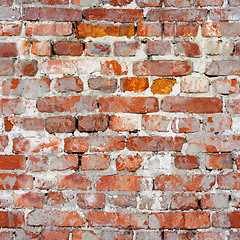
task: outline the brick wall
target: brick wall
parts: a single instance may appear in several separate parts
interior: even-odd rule
[[[240,0],[0,0],[0,7],[0,152],[0,240],[80,240],[124,240],[240,240],[240,103],[239,91],[240,71]]]

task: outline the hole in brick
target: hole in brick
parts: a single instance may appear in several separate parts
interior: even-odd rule
[[[198,199],[198,208],[201,208],[201,201],[202,200]]]
[[[232,198],[230,194],[228,199],[229,199],[230,202],[232,199]]]
[[[79,169],[81,169],[82,155],[78,155],[79,167]]]

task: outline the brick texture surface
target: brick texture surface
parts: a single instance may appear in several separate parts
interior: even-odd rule
[[[240,0],[0,0],[0,240],[204,240],[240,240],[240,66]]]

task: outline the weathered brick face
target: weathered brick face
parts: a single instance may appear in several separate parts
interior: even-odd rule
[[[0,0],[0,240],[198,240],[235,240],[240,239],[240,43],[240,0]]]

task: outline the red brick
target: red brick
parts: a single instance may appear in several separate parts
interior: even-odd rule
[[[125,63],[121,64],[115,60],[110,60],[112,61],[105,61],[105,62],[101,64],[101,74],[104,75],[108,76],[117,75],[127,75],[128,69],[127,65]]]
[[[0,113],[8,115],[15,114],[20,114],[25,112],[25,106],[24,102],[18,99],[6,99],[2,98],[0,101]]]
[[[65,189],[72,189],[77,190],[75,189],[83,190],[87,190],[91,188],[91,186],[92,182],[85,176],[78,173],[74,173],[70,175],[65,175],[61,177],[58,178],[58,183],[60,187],[60,188]]]
[[[59,78],[56,80],[55,89],[56,91],[61,92],[67,92],[71,91],[75,92],[79,92],[83,91],[83,84],[82,80],[78,77],[70,76],[72,77],[65,77]]]
[[[22,28],[22,23],[0,23],[0,36],[19,36],[21,32]]]
[[[0,136],[0,151],[3,151],[7,146],[9,142],[9,140],[8,136]]]
[[[102,112],[113,112],[138,113],[145,113],[158,112],[159,108],[158,106],[158,102],[157,98],[153,97],[101,97],[99,100],[99,111]]]
[[[0,59],[0,76],[6,76],[13,75],[14,73],[14,63],[13,59]]]
[[[48,60],[44,60],[42,63],[41,69],[43,73],[48,74],[72,74],[76,73],[76,64],[77,64],[75,60],[63,60],[57,59],[59,60],[50,59]]]
[[[113,6],[124,6],[129,4],[134,0],[102,0],[100,1],[104,4],[109,4]]]
[[[13,0],[2,0],[0,4],[2,6],[11,6],[13,4]]]
[[[25,174],[20,174],[20,175],[13,173],[0,173],[0,189],[3,190],[17,190],[28,189],[32,189],[33,187],[33,177]]]
[[[92,37],[94,38],[108,36],[113,36],[118,37],[122,36],[131,37],[135,35],[135,32],[134,25],[118,24],[120,25],[104,24],[92,24],[82,23],[78,23],[77,26],[77,38],[81,38]]]
[[[230,213],[225,212],[221,211],[223,212],[217,212],[213,213],[212,220],[212,225],[213,227],[228,228],[239,228],[240,226],[240,211],[228,212]]]
[[[69,238],[70,233],[69,230],[55,229],[43,229],[41,232],[42,240],[57,239],[66,240],[70,239]]]
[[[138,129],[138,124],[137,119],[135,119],[131,117],[125,117],[111,116],[110,118],[109,125],[109,129],[115,131],[137,131]]]
[[[227,80],[229,79],[217,79],[212,81],[212,85],[215,92],[219,94],[230,94],[239,93],[239,82],[235,79]]]
[[[235,8],[237,9],[211,9],[210,12],[210,19],[216,21],[239,21],[240,19],[240,13],[239,9]]]
[[[15,197],[14,201],[16,206],[22,208],[43,208],[44,202],[44,194],[40,193],[37,193],[29,192],[27,193],[19,194]]]
[[[88,8],[90,9],[85,9],[83,10],[83,14],[86,20],[90,20],[107,21],[119,22],[123,23],[130,22],[134,22],[139,20],[143,20],[143,13],[141,9],[116,9],[96,8]]]
[[[137,35],[140,36],[162,36],[162,23],[157,23],[145,22],[139,21],[137,27]]]
[[[162,7],[162,0],[136,0],[136,4],[140,7],[142,8],[147,7]]]
[[[205,74],[210,76],[223,75],[240,75],[240,68],[239,70],[240,61],[236,60],[220,60],[218,61],[212,61],[210,65],[207,68],[205,72]]]
[[[77,170],[79,165],[79,159],[77,155],[61,155],[63,156],[51,158],[50,165],[50,170],[55,171],[55,170],[59,171],[63,171],[68,169],[73,170]]]
[[[235,45],[235,54],[236,56],[240,56],[240,41],[238,41]]]
[[[36,156],[30,155],[32,156],[28,156],[28,165],[27,170],[32,172],[36,172],[47,171],[49,167],[48,157],[44,156]]]
[[[141,167],[142,161],[142,157],[138,155],[134,155],[136,156],[130,156],[124,157],[118,156],[116,160],[116,169],[117,171],[121,171],[126,170],[130,172],[134,172]]]
[[[191,0],[185,0],[183,1],[179,0],[166,0],[164,4],[165,4],[166,7],[172,7],[183,8],[192,7],[193,5],[193,4]]]
[[[136,235],[136,240],[152,240],[150,239],[161,240],[162,238],[162,232],[160,231],[152,231],[149,230],[145,231],[137,231],[135,237]]]
[[[140,7],[142,8],[149,7],[162,7],[162,0],[136,0],[136,4]]]
[[[14,125],[12,121],[10,120],[13,120],[8,117],[4,117],[4,124],[5,130],[6,132],[10,132],[12,129]]]
[[[201,52],[200,48],[198,44],[193,42],[181,41],[183,42],[178,42],[175,46],[175,55],[178,56],[178,55],[190,57],[199,57],[201,56]]]
[[[41,112],[46,112],[50,113],[57,112],[66,112],[64,111],[77,112],[85,110],[90,111],[91,111],[95,110],[97,106],[96,99],[95,97],[91,96],[72,96],[68,97],[54,96],[56,97],[51,97],[41,98],[37,99],[37,109]]]
[[[222,175],[218,175],[218,185],[219,189],[223,189],[228,190],[232,189],[239,190],[240,188],[240,173],[227,173],[229,174]]]
[[[116,91],[117,87],[117,79],[113,78],[110,79],[106,78],[98,77],[96,78],[89,78],[88,80],[88,84],[89,88],[94,90],[98,90],[105,93],[112,93]]]
[[[169,95],[172,91],[175,84],[177,83],[175,79],[165,78],[157,78],[159,79],[154,79],[152,84],[151,87],[151,92],[154,94]]]
[[[135,62],[133,65],[133,74],[139,76],[149,76],[147,75],[154,76],[177,76],[188,75],[192,73],[192,66],[187,61],[171,60],[145,60],[147,61]]]
[[[239,6],[240,5],[240,1],[238,0],[229,0],[228,2],[230,6]]]
[[[142,122],[142,128],[145,130],[152,131],[167,132],[168,130],[168,126],[170,122],[169,118],[168,118],[164,116],[152,115],[143,115]]]
[[[29,36],[36,35],[42,36],[47,35],[54,35],[67,36],[72,34],[72,24],[70,23],[47,23],[31,22],[27,22],[26,25],[26,35],[31,35]]]
[[[211,132],[223,132],[229,130],[231,130],[232,123],[232,119],[228,117],[216,115],[216,116],[209,117],[205,117],[203,120],[203,130]]]
[[[132,136],[134,137],[129,137],[126,145],[129,150],[132,151],[155,151],[153,152],[160,151],[181,151],[183,145],[186,141],[186,139],[181,137],[174,137],[176,138],[171,137],[153,136]]]
[[[185,227],[189,229],[194,229],[209,228],[211,226],[210,217],[210,213],[208,212],[186,212],[185,215]]]
[[[101,234],[100,239],[109,239],[126,240],[133,240],[133,231],[116,231],[102,230]]]
[[[146,90],[149,87],[148,78],[140,77],[130,77],[126,78],[121,78],[120,80],[120,84],[121,90],[125,92],[126,91],[142,92]]]
[[[46,153],[61,152],[62,150],[62,141],[61,139],[57,137],[53,137],[46,139],[47,138],[43,138],[39,137],[41,138],[17,138],[13,139],[13,151],[17,153],[41,153],[45,152]]]
[[[78,137],[66,138],[65,141],[65,151],[70,152],[88,152],[86,151],[95,152],[105,152],[121,150],[125,147],[125,143],[124,138],[123,136],[91,136],[89,137]]]
[[[177,212],[160,212],[158,213],[154,213],[150,214],[149,219],[149,225],[150,229],[180,229],[184,228],[184,217],[183,213]]]
[[[198,119],[194,118],[174,118],[172,124],[172,128],[173,132],[178,133],[189,133],[198,132],[200,129],[200,121]]]
[[[222,0],[197,0],[197,6],[203,7],[208,6],[214,6],[218,7],[223,5],[224,1]]]
[[[110,50],[110,45],[106,43],[102,43],[88,42],[90,43],[86,43],[85,46],[86,50],[85,51],[86,56],[94,56],[99,57],[108,56],[110,54],[111,48]]]
[[[73,230],[72,233],[72,240],[85,240],[92,239],[99,240],[99,237],[98,236],[94,231],[90,230]]]
[[[161,109],[166,112],[179,112],[200,113],[214,113],[221,112],[222,110],[222,102],[220,98],[216,98],[212,97],[213,98],[207,97],[194,97],[168,96],[170,97],[166,97],[162,100]]]
[[[95,209],[104,208],[105,206],[105,194],[101,193],[81,193],[77,194],[77,204],[80,208],[85,209]]]
[[[187,155],[181,156],[182,155],[179,155],[175,156],[175,167],[179,169],[185,169],[189,170],[199,168],[200,164],[199,163],[198,157],[196,156]]]
[[[49,41],[45,42],[36,41],[32,43],[32,52],[34,55],[41,56],[51,56],[51,43]]]
[[[13,240],[14,235],[13,232],[9,231],[10,232],[0,232],[0,239],[5,240]]]
[[[199,26],[199,24],[190,23],[188,24],[177,24],[176,27],[176,35],[177,37],[184,36],[195,37],[197,34]]]
[[[105,170],[109,168],[110,162],[110,157],[108,155],[90,154],[92,155],[87,154],[83,154],[81,160],[81,169],[84,170]]]
[[[210,190],[213,186],[215,183],[215,176],[209,175],[198,175],[186,176],[186,177],[179,175],[168,175],[170,176],[165,175],[161,175],[155,178],[155,189],[157,190],[166,191],[164,190],[179,191],[185,190],[192,191],[203,191]]]
[[[81,21],[82,17],[82,12],[83,11],[79,10],[64,8],[51,8],[47,7],[43,8],[33,7],[26,7],[28,8],[24,8],[24,11],[23,20],[40,21]]]
[[[18,75],[23,76],[35,76],[37,74],[38,70],[38,62],[35,60],[19,60],[18,63],[17,67],[18,73]]]
[[[218,209],[223,209],[228,207],[228,203],[229,195],[225,194],[217,193],[209,193],[211,194],[205,193],[201,198],[201,209],[215,209],[220,208]]]
[[[64,55],[77,56],[81,56],[83,52],[83,47],[82,43],[78,42],[58,42],[54,45],[53,49],[56,55]]]
[[[185,194],[177,193],[171,197],[170,205],[170,209],[173,210],[188,210],[192,209],[196,210],[198,207],[198,199],[196,195],[194,194]]]
[[[108,116],[106,115],[89,115],[85,116],[79,116],[78,119],[78,130],[81,132],[87,132],[106,131],[108,127]]]
[[[240,100],[238,99],[228,99],[230,100],[226,100],[226,109],[228,113],[233,114],[239,114],[240,110]]]
[[[238,240],[240,237],[240,232],[230,232],[230,234],[228,240]]]
[[[0,214],[0,227],[3,228],[20,228],[24,226],[24,213],[19,211],[18,212],[14,211],[2,211],[1,209]]]
[[[229,22],[221,22],[209,21],[211,22],[207,22],[203,23],[202,28],[202,33],[203,37],[209,37],[230,36],[239,36],[240,32],[240,23],[236,22],[231,23]]]
[[[172,239],[177,240],[195,240],[195,236],[194,233],[189,231],[190,232],[183,233],[175,232],[165,231],[164,234],[164,239],[167,240],[174,240]]]
[[[95,187],[97,191],[142,191],[145,189],[149,189],[147,188],[151,185],[151,181],[150,178],[139,176],[116,175],[110,176],[112,175],[108,176],[101,176],[97,182]]]
[[[133,42],[130,42],[122,41],[120,42],[115,42],[114,45],[114,55],[117,56],[121,56],[125,57],[130,56],[135,56],[137,51],[140,49],[141,43],[137,41]]]
[[[16,240],[17,239],[21,238],[26,239],[33,239],[40,240],[40,234],[39,230],[32,229],[28,230],[24,229],[18,229],[15,233]]]
[[[75,211],[71,211],[45,210],[34,210],[27,215],[27,225],[32,226],[46,226],[53,227],[51,226],[70,227],[82,227],[85,221],[85,220],[81,215],[81,214]]]
[[[158,9],[154,9],[149,11],[146,17],[147,21],[180,21],[184,22],[201,21],[206,20],[207,16],[207,10],[205,9],[172,9],[166,10]]]
[[[44,130],[45,124],[45,123],[44,119],[40,118],[23,118],[22,121],[22,128],[25,130],[40,131]]]
[[[178,175],[168,175],[170,176],[164,175],[160,175],[155,178],[154,187],[155,190],[168,191],[179,191],[186,190],[186,185],[185,187],[184,179],[182,176]]]
[[[201,240],[211,239],[218,240],[223,240],[223,239],[219,233],[214,233],[216,232],[207,231],[209,232],[198,232],[197,235],[198,239]]]
[[[210,190],[214,186],[216,181],[215,176],[211,175],[193,175],[191,176],[187,176],[185,182],[186,182],[186,186],[187,190],[192,191],[206,191]]]
[[[52,5],[64,5],[68,4],[69,0],[41,0],[42,5],[43,4]]]
[[[13,6],[15,7],[0,7],[1,14],[0,15],[0,20],[3,21],[16,21],[21,19],[20,7],[19,7]]]
[[[27,41],[23,39],[20,44],[21,54],[24,56],[29,56],[31,47],[31,42],[29,41]]]
[[[59,132],[57,133],[70,132],[74,132],[76,127],[75,128],[76,123],[76,119],[74,117],[70,116],[52,116],[54,117],[50,117],[46,118],[46,131],[48,131],[50,133],[54,133]]]
[[[18,52],[16,43],[2,42],[0,42],[0,57],[16,57],[18,56]]]
[[[67,204],[72,200],[72,196],[70,195],[65,196],[67,195],[65,195],[61,192],[49,192],[47,195],[47,200],[46,198],[47,204],[47,205],[55,207],[62,207],[66,204]]]
[[[125,214],[121,213],[101,212],[89,212],[87,216],[87,219],[90,227],[108,227],[124,229],[146,229],[148,226],[148,221],[147,214]]]
[[[236,160],[237,169],[240,169],[240,157],[238,156]]]
[[[170,54],[171,52],[171,45],[169,41],[156,40],[154,41],[147,41],[147,55],[163,55]]]
[[[112,195],[114,196],[109,196],[109,198],[108,200],[110,205],[117,207],[125,208],[132,207],[136,208],[137,206],[137,196],[135,195]]]
[[[0,155],[0,169],[12,170],[17,169],[25,169],[26,167],[26,157],[23,155]]]
[[[204,136],[198,137],[194,139],[189,139],[189,144],[190,148],[195,148],[196,151],[200,151],[212,153],[215,152],[221,152],[240,151],[237,149],[240,149],[240,136],[225,136],[217,135],[209,136],[208,135]]]
[[[13,127],[18,126],[16,127],[20,127],[21,121],[22,120],[18,117],[4,117],[4,121],[5,131],[7,132],[11,131]]]
[[[2,87],[3,95],[8,95],[23,96],[27,98],[34,98],[39,97],[49,92],[50,90],[50,83],[51,83],[50,79],[46,78],[34,79],[28,79],[14,78],[10,78],[3,81]]]

